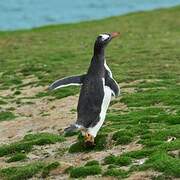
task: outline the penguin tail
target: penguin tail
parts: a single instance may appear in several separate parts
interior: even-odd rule
[[[73,134],[78,133],[76,132],[80,130],[84,135],[84,131],[85,132],[88,130],[81,125],[75,124],[71,124],[70,126],[64,129],[64,135],[67,136],[71,136]]]
[[[64,129],[64,131],[65,133],[72,132],[76,131],[78,128],[75,124],[73,124],[68,127]]]
[[[64,129],[64,133],[67,134],[75,132],[76,132],[81,128],[76,124],[71,124],[70,126]]]

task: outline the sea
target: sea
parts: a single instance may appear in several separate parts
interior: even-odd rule
[[[0,31],[13,30],[25,29],[29,29],[46,25],[58,24],[67,23],[72,23],[84,21],[100,19],[112,16],[120,15],[125,14],[130,12],[145,11],[160,8],[165,8],[180,5],[180,0],[0,0]]]

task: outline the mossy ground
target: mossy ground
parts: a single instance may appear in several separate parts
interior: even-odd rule
[[[73,168],[72,169],[70,172],[70,177],[75,178],[81,177],[85,177],[89,175],[94,175],[101,174],[101,170],[102,171],[100,166],[98,165],[92,165],[90,166],[85,166],[81,167]]]
[[[57,168],[60,164],[59,162],[54,162],[50,164],[46,166],[45,166],[42,172],[42,177],[45,178],[49,175],[50,171]]]
[[[23,140],[6,145],[4,145],[0,146],[0,157],[7,155],[14,154],[14,153],[29,152],[31,151],[34,145],[38,145],[40,146],[48,144],[52,144],[57,142],[61,142],[65,139],[62,136],[48,133],[40,133],[36,134],[32,134],[26,135],[23,139]]]
[[[48,85],[56,79],[71,75],[84,73],[88,67],[92,52],[92,48],[95,37],[100,33],[104,32],[121,31],[122,37],[114,40],[107,49],[107,62],[112,70],[114,77],[121,86],[121,98],[117,99],[112,102],[104,125],[96,139],[96,146],[91,149],[85,148],[80,137],[75,144],[68,144],[63,153],[57,154],[62,159],[68,156],[76,158],[78,154],[91,153],[91,155],[98,152],[107,153],[107,157],[102,160],[87,162],[84,166],[80,163],[78,167],[70,168],[67,173],[72,177],[84,177],[97,174],[100,176],[114,176],[120,178],[125,178],[137,171],[146,171],[149,169],[163,173],[158,178],[151,177],[155,179],[167,177],[171,179],[180,177],[180,159],[176,156],[172,156],[172,152],[180,150],[180,70],[180,43],[179,39],[180,35],[180,22],[178,17],[180,16],[180,6],[168,9],[128,14],[123,16],[115,17],[97,21],[65,25],[50,26],[26,31],[8,32],[0,32],[0,68],[1,66],[0,79],[1,91],[12,90],[12,95],[0,95],[0,121],[15,121],[19,118],[14,113],[15,109],[12,107],[7,108],[7,105],[15,102],[19,106],[23,105],[22,98],[18,98],[23,94],[22,88],[31,85],[35,87]],[[74,137],[64,137],[57,135],[46,133],[37,133],[39,134],[28,135],[22,140],[6,145],[0,145],[0,155],[13,160],[21,159],[23,157],[19,153],[27,154],[32,151],[35,145],[43,147],[48,144],[60,143],[64,140],[68,141],[72,138],[76,139],[76,134],[69,134]],[[25,165],[21,165],[22,161],[20,166],[5,168],[0,169],[0,177],[10,179],[27,179],[41,172],[44,177],[49,176],[49,172],[54,168],[58,168],[58,163],[47,165],[38,162]],[[31,99],[36,99],[49,98],[49,102],[58,99],[71,95],[75,95],[79,90],[79,88],[69,87],[59,91],[51,92],[43,91],[36,94],[28,99],[31,105]],[[110,155],[104,150],[108,149],[110,152],[112,148],[125,147],[134,142],[142,145],[142,149],[134,151],[130,150],[121,154]],[[28,79],[29,75],[36,76],[36,81],[25,84],[23,79]],[[137,164],[137,160],[144,159],[144,162]],[[128,170],[121,170],[122,166],[126,166]],[[121,105],[126,106],[125,110]]]
[[[0,121],[5,121],[14,119],[16,117],[13,113],[8,111],[3,111],[5,112],[0,112]]]
[[[109,168],[111,169],[107,169],[107,171],[102,175],[107,176],[109,176],[121,178],[121,179],[124,178],[128,177],[128,173],[126,171],[119,169],[113,168]]]
[[[7,161],[9,163],[13,162],[20,161],[27,159],[27,158],[26,154],[22,153],[15,153],[17,154],[13,154]]]
[[[17,167],[13,167],[7,168],[0,170],[0,177],[5,179],[14,180],[21,180],[30,178],[37,173],[42,169],[44,165],[41,163],[33,163],[35,164],[30,164],[25,166]]]
[[[126,156],[119,156],[112,155],[105,157],[104,161],[105,163],[106,164],[113,164],[121,166],[125,166],[131,164],[132,162],[130,157]]]
[[[51,170],[52,170],[58,167],[59,165],[59,163],[57,162],[55,162],[48,164],[37,162],[26,165],[14,167],[11,167],[0,170],[0,177],[4,179],[13,180],[21,180],[28,179],[32,177],[38,173],[41,173],[40,178],[46,178]]]
[[[86,166],[99,165],[99,162],[96,160],[91,160],[93,161],[89,161],[84,165]]]

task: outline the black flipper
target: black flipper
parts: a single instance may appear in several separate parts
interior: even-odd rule
[[[109,77],[107,77],[105,81],[105,85],[109,87],[112,91],[113,92],[113,96],[117,96],[116,97],[120,94],[120,89],[117,83],[113,78]]]
[[[78,76],[74,76],[68,77],[61,79],[58,80],[54,82],[49,86],[49,90],[52,90],[57,89],[62,87],[66,87],[72,85],[80,85],[84,82],[83,81],[85,75],[80,75]]]

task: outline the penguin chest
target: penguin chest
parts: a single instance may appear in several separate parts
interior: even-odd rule
[[[108,109],[111,99],[112,92],[110,88],[108,86],[104,86],[104,96],[103,101],[101,107],[100,120],[105,118],[107,109]]]

